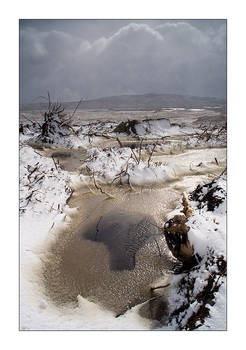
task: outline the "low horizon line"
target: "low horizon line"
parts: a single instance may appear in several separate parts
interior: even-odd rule
[[[99,100],[124,96],[146,96],[150,95],[159,96],[163,95],[172,96],[193,97],[191,98],[210,98],[215,99],[222,100],[226,102],[227,100],[227,96],[225,97],[206,96],[196,95],[188,95],[176,93],[165,93],[150,92],[146,93],[135,93],[129,94],[125,93],[117,95],[110,95],[94,98],[89,99],[85,99],[81,98],[83,102]],[[51,100],[51,103],[57,102],[57,101],[61,103],[77,103],[81,100],[77,99],[78,100],[63,101],[59,99],[53,99],[55,100]],[[48,103],[44,101],[34,102],[34,100],[31,101],[33,102],[21,102],[19,99],[19,105],[27,104]],[[36,101],[39,98],[45,98],[42,96],[38,96],[40,97],[35,98]]]

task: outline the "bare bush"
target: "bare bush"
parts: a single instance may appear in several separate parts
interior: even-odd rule
[[[210,125],[203,124],[199,127],[202,131],[196,135],[198,140],[203,140],[207,142],[208,141],[213,139],[214,140],[219,140],[223,138],[226,138],[227,130],[227,123],[225,123],[221,126],[215,125],[208,124]]]
[[[48,91],[48,98],[44,97],[48,102],[47,111],[43,113],[43,120],[41,123],[35,122],[29,119],[28,120],[31,124],[31,126],[38,125],[38,132],[40,132],[36,140],[46,143],[55,143],[57,140],[59,138],[70,135],[72,133],[77,134],[72,125],[72,121],[75,113],[78,107],[82,100],[79,101],[75,109],[71,115],[66,113],[65,114],[65,109],[60,102],[51,102],[50,95]],[[21,125],[20,132],[23,132],[23,128]]]

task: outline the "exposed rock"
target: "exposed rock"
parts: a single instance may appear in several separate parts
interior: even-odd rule
[[[175,215],[174,217],[166,222],[164,228],[164,234],[169,248],[174,256],[181,261],[185,261],[189,260],[192,256],[194,250],[188,239],[188,235],[187,234],[190,228],[190,227],[186,225],[187,219],[185,215]]]
[[[175,257],[180,260],[182,264],[181,268],[177,272],[187,272],[180,275],[177,286],[177,292],[170,311],[168,324],[178,330],[194,330],[204,325],[206,320],[210,317],[211,306],[215,305],[219,289],[225,283],[227,264],[225,256],[216,250],[212,243],[206,247],[206,252],[202,251],[196,254],[189,248],[193,248],[190,244],[188,237],[190,228],[187,223],[194,229],[193,223],[199,224],[199,216],[203,207],[203,216],[208,211],[213,211],[219,206],[219,214],[224,213],[225,209],[223,203],[226,199],[226,190],[224,178],[220,177],[205,185],[199,185],[192,193],[189,198],[197,202],[192,204],[194,212],[195,218],[188,221],[189,216],[193,214],[189,202],[188,197],[184,194],[182,203],[184,215],[176,215],[165,223],[164,232],[169,247]],[[182,250],[184,244],[186,247],[191,255],[190,258],[186,250]],[[205,237],[207,228],[203,226],[204,232]],[[214,217],[213,222],[218,224]],[[211,217],[210,213],[207,217]]]
[[[193,213],[192,208],[190,207],[187,195],[184,192],[182,203],[184,207],[182,211],[185,215],[176,215],[165,223],[164,228],[164,234],[169,248],[174,256],[179,260],[183,262],[187,262],[193,259],[194,248],[190,243],[188,239],[188,232],[190,228],[186,223],[188,219]]]
[[[114,132],[123,133],[125,133],[129,135],[132,133],[136,135],[137,135],[137,132],[135,126],[139,123],[138,121],[133,119],[133,120],[124,121],[119,124],[114,130]]]

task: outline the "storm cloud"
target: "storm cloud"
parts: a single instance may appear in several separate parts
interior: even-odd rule
[[[200,96],[226,97],[226,20],[212,21],[174,21],[170,20],[146,21],[113,21],[81,20],[76,22],[70,21],[28,21],[22,20],[20,24],[20,102],[30,102],[39,96],[47,94],[48,89],[53,98],[65,101],[74,101],[82,97],[89,99],[112,95],[127,94],[156,93],[171,93]]]

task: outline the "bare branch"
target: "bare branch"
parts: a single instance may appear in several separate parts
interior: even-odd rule
[[[138,165],[139,163],[139,161],[133,149],[131,149],[132,154],[134,155],[133,159],[135,160]]]
[[[140,143],[139,150],[139,155],[138,162],[139,164],[141,159],[141,155],[142,147],[143,140],[142,138]]]
[[[93,172],[92,175],[95,187],[96,187],[96,189],[100,190],[101,193],[106,195],[110,198],[115,198],[113,196],[104,191],[103,191],[101,187],[97,185],[94,174]]]
[[[41,129],[41,124],[40,126],[39,122],[35,121],[35,122],[23,115],[23,119],[24,118],[29,121],[33,124],[37,123]]]
[[[156,144],[154,144],[154,146],[150,154],[148,161],[148,169],[150,165],[150,161],[154,151],[156,147]]]
[[[57,165],[55,161],[53,156],[51,156],[52,159],[54,163],[56,170],[58,171]]]
[[[51,111],[51,103],[49,91],[47,92],[48,96],[48,110],[50,114]]]
[[[123,145],[119,138],[117,137],[116,139],[122,149]]]
[[[83,96],[78,103],[72,114],[71,119],[72,119],[75,113],[83,99]]]

